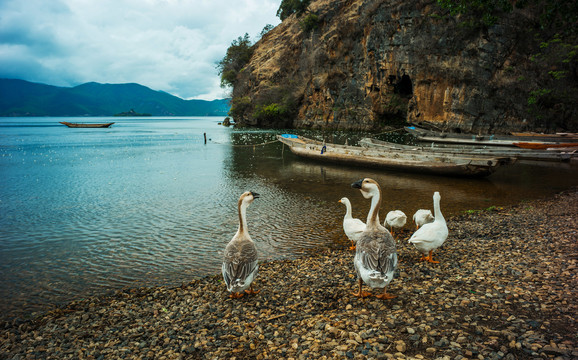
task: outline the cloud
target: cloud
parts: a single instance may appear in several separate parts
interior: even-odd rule
[[[255,42],[266,24],[278,25],[279,20],[275,15],[281,1],[242,0],[238,1],[218,0],[4,0],[0,4],[0,78],[15,78],[61,86],[72,86],[91,81],[106,83],[123,83],[134,82],[184,98],[211,99],[227,97],[227,93],[219,87],[219,78],[214,65],[222,58],[232,41],[247,32]]]

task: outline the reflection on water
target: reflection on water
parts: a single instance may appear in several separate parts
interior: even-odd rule
[[[274,138],[281,131],[225,128],[216,124],[222,118],[124,118],[108,129],[68,129],[54,118],[0,118],[0,240],[0,310],[9,316],[39,310],[74,299],[134,286],[177,285],[205,275],[219,273],[223,248],[238,228],[236,203],[240,194],[248,189],[262,194],[247,211],[249,231],[256,242],[261,260],[297,256],[330,247],[341,247],[349,245],[340,227],[345,207],[337,201],[345,195],[351,199],[354,216],[364,219],[370,204],[349,184],[363,177],[372,177],[380,183],[384,194],[381,219],[388,210],[401,209],[410,217],[417,208],[431,208],[433,191],[441,191],[442,209],[446,217],[467,210],[506,205],[551,194],[576,184],[577,167],[566,164],[518,164],[501,170],[486,179],[468,180],[326,165],[298,159]],[[354,144],[368,134],[300,131],[304,135],[333,142]],[[96,122],[100,119],[76,119],[71,121]],[[399,143],[407,140],[405,136],[384,134],[398,137]],[[204,132],[209,142],[204,143]]]

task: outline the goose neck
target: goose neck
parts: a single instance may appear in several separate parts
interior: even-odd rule
[[[440,202],[438,198],[437,197],[434,201],[434,209],[435,221],[444,221],[445,223],[445,220],[443,216],[441,211]]]
[[[367,227],[373,228],[378,226],[379,224],[379,209],[381,205],[381,195],[380,193],[373,196],[371,202],[371,206],[370,210],[368,214],[367,223]]]
[[[239,202],[238,208],[239,218],[239,226],[238,233],[242,234],[246,234],[247,232],[246,211],[247,206],[244,202]]]
[[[346,210],[345,218],[348,219],[348,218],[352,218],[352,211],[351,204],[347,202],[345,202]]]

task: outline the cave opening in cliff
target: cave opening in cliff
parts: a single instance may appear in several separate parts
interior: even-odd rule
[[[405,74],[403,74],[398,82],[394,85],[394,89],[395,93],[397,93],[401,95],[409,96],[413,95],[413,88],[411,79],[409,75]]]

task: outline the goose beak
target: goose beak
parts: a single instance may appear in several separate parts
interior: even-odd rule
[[[251,193],[254,199],[256,199],[260,197],[260,195],[258,193],[254,192],[251,191]]]
[[[362,187],[362,185],[363,179],[361,179],[356,182],[352,183],[351,186],[352,188],[361,189]]]

